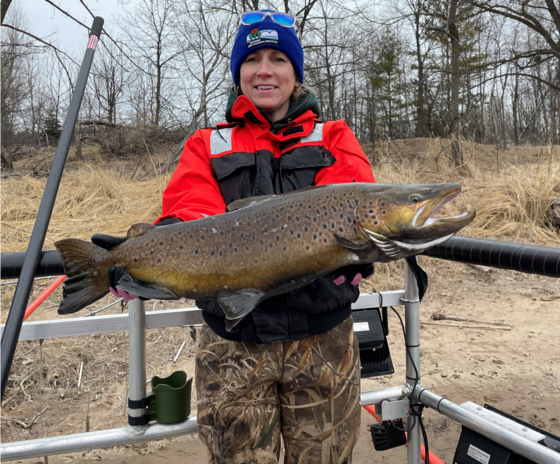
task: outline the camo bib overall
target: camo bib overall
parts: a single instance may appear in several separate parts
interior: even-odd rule
[[[358,342],[353,330],[353,321],[351,317],[329,331],[294,342],[277,343],[271,346],[231,341],[221,338],[207,326],[203,326],[196,358],[196,385],[198,401],[198,432],[208,451],[210,464],[277,464],[281,451],[281,434],[284,446],[284,463],[289,464],[350,464],[352,450],[358,438],[360,422],[360,367]]]

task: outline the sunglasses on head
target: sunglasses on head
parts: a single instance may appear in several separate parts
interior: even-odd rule
[[[299,34],[299,29],[295,17],[287,13],[283,13],[270,11],[252,11],[250,12],[246,12],[241,14],[239,18],[239,24],[248,25],[252,25],[262,21],[267,17],[271,17],[272,21],[281,26],[289,28],[294,27]]]

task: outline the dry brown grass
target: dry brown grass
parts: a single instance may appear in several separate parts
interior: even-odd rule
[[[473,204],[479,212],[476,221],[463,231],[462,235],[559,247],[560,233],[546,225],[544,211],[558,194],[553,189],[560,184],[560,149],[556,147],[513,147],[499,151],[500,169],[498,173],[495,147],[464,143],[466,167],[455,169],[449,161],[449,141],[437,139],[414,139],[405,141],[385,141],[375,147],[376,166],[373,171],[379,183],[408,183],[459,182],[463,188],[463,194],[445,208],[445,213],[456,214],[467,204]],[[38,347],[26,355],[38,342],[22,342],[18,346],[4,405],[5,415],[28,420],[41,411],[41,404],[52,406],[32,429],[27,438],[68,433],[68,428],[77,432],[84,431],[87,408],[97,394],[100,398],[97,408],[104,410],[98,423],[91,423],[91,430],[123,426],[122,400],[126,386],[126,338],[123,333],[44,341],[42,363]],[[137,162],[115,162],[105,166],[98,156],[91,155],[88,163],[72,163],[63,178],[46,238],[45,249],[52,249],[56,240],[69,237],[86,239],[99,232],[122,236],[132,223],[153,221],[160,212],[161,194],[170,177],[153,175],[154,169],[168,154],[163,152],[159,158],[148,159],[140,180],[133,179]],[[24,175],[2,179],[2,228],[1,233],[2,251],[25,251],[47,179]],[[188,367],[173,366],[170,360],[184,340],[189,338],[184,328],[168,328],[160,335],[159,331],[150,331],[147,338],[148,376]],[[362,283],[362,291],[402,289],[402,263],[377,266],[374,281]],[[435,276],[451,276],[457,272],[452,263],[423,257],[420,261],[432,277],[431,290],[446,288],[446,280]],[[32,320],[57,318],[56,309],[61,295],[58,289],[33,316]],[[21,439],[22,428],[4,422],[2,434],[6,440]],[[13,297],[14,286],[2,286],[2,303],[5,310]],[[76,388],[81,361],[85,362],[83,387]],[[193,353],[195,345],[191,339],[181,358]],[[35,283],[34,296],[50,282]],[[112,301],[110,296],[98,302],[98,308]],[[184,302],[174,302],[177,307],[192,305]],[[106,312],[120,312],[116,306]],[[21,173],[29,172],[16,164]],[[66,429],[57,428],[62,421]]]

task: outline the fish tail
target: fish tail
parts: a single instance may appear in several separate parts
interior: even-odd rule
[[[55,247],[59,251],[67,278],[64,283],[63,292],[63,299],[58,309],[58,314],[68,314],[76,312],[98,300],[109,293],[108,286],[108,270],[104,268],[96,267],[91,257],[101,248],[90,242],[76,239],[65,239],[55,243]]]

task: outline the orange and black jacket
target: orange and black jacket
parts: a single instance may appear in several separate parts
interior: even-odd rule
[[[163,194],[162,215],[156,222],[162,224],[192,220],[225,212],[227,205],[236,200],[254,196],[284,193],[314,185],[354,182],[375,182],[370,165],[357,140],[344,120],[320,122],[318,105],[312,92],[304,93],[290,105],[287,116],[272,124],[265,115],[261,114],[247,97],[237,95],[231,91],[226,116],[228,122],[211,129],[201,129],[188,139],[176,170]],[[351,303],[357,299],[360,291],[350,283],[351,277],[338,287],[329,278],[320,278],[305,287],[265,300],[230,333],[225,331],[225,316],[216,299],[197,301],[206,322],[217,334],[227,339],[246,342],[270,344],[283,341],[292,341],[327,331],[351,315]],[[350,275],[353,269],[342,269]]]

